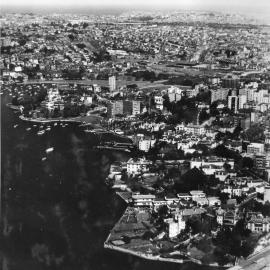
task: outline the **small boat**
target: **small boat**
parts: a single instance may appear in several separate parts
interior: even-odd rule
[[[40,160],[44,161],[48,158],[44,157]]]
[[[33,127],[37,127],[37,125],[33,125]]]
[[[54,123],[54,126],[57,126],[57,123]]]
[[[124,132],[122,130],[118,129],[117,129],[113,131],[115,132],[114,133],[118,134],[119,135],[124,135]]]
[[[27,130],[25,131],[30,131],[32,129],[29,127],[25,129]]]
[[[45,130],[41,130],[37,132],[37,135],[43,135],[45,132]]]
[[[18,124],[16,124],[12,127],[17,128],[18,126]]]
[[[51,152],[55,150],[53,149],[55,148],[51,147],[47,149],[46,148],[46,153],[50,153]]]
[[[49,131],[51,130],[51,127],[47,127],[46,130]]]

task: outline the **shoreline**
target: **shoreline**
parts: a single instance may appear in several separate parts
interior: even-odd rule
[[[204,264],[199,260],[192,258],[187,255],[182,255],[187,257],[187,259],[179,259],[162,257],[159,255],[155,256],[141,252],[132,251],[132,250],[113,245],[113,244],[108,243],[109,238],[111,237],[111,232],[104,243],[104,248],[105,248],[132,255],[140,258],[149,260],[154,261],[159,261],[175,263],[180,264],[188,263],[188,262],[203,266],[211,267],[215,267],[227,269],[234,266],[219,265],[214,264],[216,263],[208,264]]]
[[[182,264],[186,262],[190,262],[192,260],[186,259],[188,260],[181,259],[165,258],[158,256],[160,255],[154,256],[149,254],[149,255],[146,254],[141,252],[137,252],[127,249],[116,246],[108,243],[107,240],[110,238],[111,234],[109,234],[109,235],[105,242],[104,243],[104,248],[105,248],[118,251],[136,256],[137,257],[150,260],[157,261],[171,262],[174,263]]]
[[[71,122],[80,123],[84,121],[76,120],[75,118],[65,119],[66,118],[60,119],[52,119],[36,118],[36,119],[25,117],[21,115],[20,114],[19,118],[24,121],[32,122],[37,123],[44,123],[61,122]]]
[[[6,106],[11,109],[16,111],[20,111],[20,106],[18,105],[14,105],[11,103],[7,103]]]
[[[226,269],[234,266],[230,265],[217,265],[216,262],[207,264],[203,263],[201,260],[193,258],[185,252],[182,252],[178,255],[180,255],[186,258],[187,259],[180,259],[168,257],[162,257],[159,255],[154,256],[154,255],[143,252],[138,251],[134,251],[130,249],[119,246],[113,245],[115,244],[110,243],[110,239],[112,235],[112,234],[111,230],[110,232],[106,239],[104,243],[104,248],[105,248],[128,254],[144,259],[155,261],[171,262],[172,263],[183,264],[188,262],[203,266],[211,267],[216,267]],[[125,197],[121,194],[126,192],[117,191],[115,192],[127,205],[129,201],[125,199]],[[120,219],[121,220],[123,216],[123,214]]]
[[[120,151],[124,152],[131,153],[131,150],[130,149],[120,148],[116,148],[108,146],[97,146],[94,148],[102,150],[113,150]]]

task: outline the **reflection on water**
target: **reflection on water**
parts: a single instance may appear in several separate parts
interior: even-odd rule
[[[124,211],[125,205],[114,193],[105,186],[104,180],[108,172],[109,166],[112,161],[118,159],[125,160],[129,157],[125,154],[95,150],[91,147],[98,142],[94,135],[86,134],[73,123],[65,128],[56,126],[42,136],[37,136],[37,129],[33,128],[31,124],[23,122],[10,110],[3,105],[6,101],[4,96],[2,102],[2,161],[3,199],[3,229],[0,241],[2,258],[2,269],[12,270],[17,269],[66,269],[88,269],[163,269],[203,269],[194,265],[181,265],[147,261],[131,256],[104,249],[103,244],[110,230]],[[44,151],[49,147],[54,147],[54,151],[48,154]],[[32,127],[31,131],[26,131],[26,127]],[[16,128],[12,127],[15,123],[20,125]],[[46,160],[42,161],[43,156],[47,156]]]

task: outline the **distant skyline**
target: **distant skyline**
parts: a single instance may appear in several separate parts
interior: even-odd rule
[[[258,8],[265,8],[270,7],[270,1],[268,0],[211,0],[147,0],[149,1],[141,0],[80,0],[1,0],[1,5],[6,6],[49,6],[56,5],[69,6],[67,5],[78,6],[111,6],[115,5],[120,6],[125,6],[129,7],[134,6],[160,6],[162,7],[171,6],[187,8],[208,6],[209,7],[228,7],[226,8],[234,7],[245,8],[249,7]]]
[[[22,10],[23,12],[32,11],[36,11],[41,9],[48,10],[55,8],[55,12],[58,12],[63,7],[63,11],[72,10],[76,11],[83,8],[106,9],[108,10],[117,8],[128,9],[146,9],[150,10],[163,9],[185,9],[202,10],[217,11],[246,13],[250,14],[255,13],[270,14],[270,0],[192,0],[120,0],[49,0],[1,0],[0,5],[2,11],[18,11]]]

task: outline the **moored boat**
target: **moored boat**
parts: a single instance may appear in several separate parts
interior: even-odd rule
[[[46,153],[50,153],[51,152],[55,150],[53,149],[55,148],[51,147],[46,149]]]
[[[45,130],[41,130],[37,132],[37,135],[43,135],[45,132]]]

